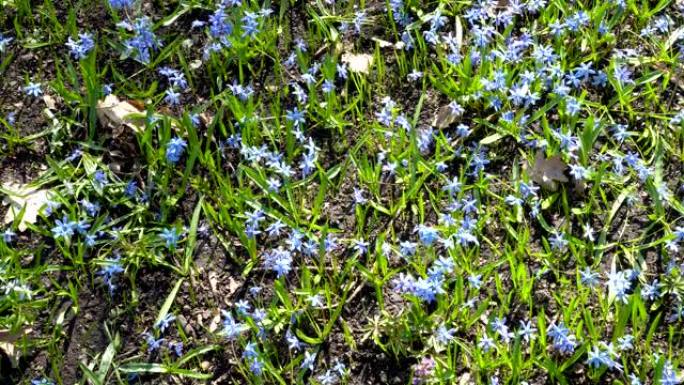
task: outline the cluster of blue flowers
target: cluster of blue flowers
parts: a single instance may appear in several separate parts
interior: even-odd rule
[[[547,330],[546,335],[552,339],[553,345],[552,343],[553,348],[563,354],[572,354],[577,346],[578,341],[575,335],[571,333],[569,329],[562,322],[557,325],[555,323],[550,325]]]
[[[70,50],[71,56],[78,60],[85,58],[91,50],[95,47],[95,43],[93,39],[92,34],[88,33],[79,33],[79,39],[75,40],[69,37],[66,45]]]
[[[178,162],[184,153],[187,147],[187,143],[184,139],[177,137],[173,137],[168,143],[166,147],[166,158],[170,163],[174,164]]]
[[[124,41],[125,53],[132,56],[136,60],[147,65],[150,62],[152,53],[161,47],[162,43],[152,30],[152,22],[148,17],[144,16],[131,21],[123,21],[117,24],[119,27],[132,32],[133,36]]]

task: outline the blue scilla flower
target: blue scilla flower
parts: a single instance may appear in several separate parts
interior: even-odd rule
[[[93,180],[96,187],[101,189],[105,187],[108,183],[107,176],[102,170],[99,170],[94,173]]]
[[[125,22],[120,25],[133,29],[134,36],[124,42],[127,54],[132,54],[133,58],[145,64],[149,63],[151,58],[151,52],[156,50],[162,46],[161,42],[156,36],[152,30],[152,23],[148,17],[142,17],[137,19],[131,24]]]
[[[665,385],[676,385],[681,383],[682,379],[678,378],[676,372],[673,367],[670,361],[666,361],[663,367],[660,379],[660,384]]]
[[[70,239],[74,232],[75,223],[70,221],[65,215],[62,220],[56,220],[56,226],[52,228],[52,232],[55,238],[57,239],[61,238]]]
[[[250,370],[254,375],[259,376],[263,374],[263,372],[264,364],[262,360],[258,358],[255,358],[251,360],[250,365]]]
[[[108,286],[110,293],[113,293],[117,286],[114,283],[114,281],[118,275],[124,271],[123,267],[121,266],[120,257],[115,258],[117,259],[111,259],[105,260],[105,264],[103,266],[97,274],[102,276],[105,283]]]
[[[75,40],[70,37],[68,39],[66,46],[70,49],[70,53],[75,59],[79,60],[85,58],[91,50],[95,47],[95,43],[93,39],[92,34],[88,33],[81,33],[78,40]]]
[[[54,382],[44,377],[40,378],[38,378],[31,380],[31,385],[54,385]]]
[[[166,154],[166,159],[170,162],[174,164],[178,162],[183,154],[185,149],[187,146],[187,142],[180,138],[176,137],[171,139],[167,145]]]
[[[132,8],[134,4],[134,0],[109,0],[109,5],[113,8],[115,9]]]
[[[224,310],[220,310],[224,318],[223,325],[223,329],[221,333],[229,340],[233,340],[249,328],[243,323],[236,322],[231,313]]]
[[[154,327],[158,329],[163,333],[171,324],[176,318],[176,315],[170,314],[171,313],[167,314],[161,319],[154,324]]]
[[[11,243],[16,235],[16,233],[12,231],[12,230],[8,228],[2,233],[2,237],[5,243],[7,244]]]
[[[614,296],[618,300],[626,304],[628,301],[629,291],[631,288],[631,283],[629,279],[628,271],[611,271],[608,275],[608,280],[606,283],[610,294]]]
[[[284,250],[279,248],[266,253],[264,256],[264,267],[269,270],[274,271],[277,275],[279,277],[286,275],[291,271],[292,267],[292,255],[290,251]]]
[[[209,28],[211,36],[217,39],[231,35],[233,31],[233,26],[228,19],[224,8],[220,7],[209,17],[209,22],[210,26]]]
[[[166,247],[170,249],[176,247],[180,237],[175,227],[174,228],[164,229],[162,231],[160,235],[160,239],[161,237],[165,242]]]
[[[14,38],[3,36],[0,32],[0,53],[4,52],[6,48],[13,39]]]
[[[144,333],[145,339],[147,344],[148,350],[149,353],[153,352],[161,348],[162,345],[165,340],[166,339],[162,338],[156,339],[152,334],[148,333]]]
[[[557,350],[563,354],[568,354],[573,353],[577,345],[577,340],[575,336],[567,329],[563,323],[558,324],[560,325],[552,324],[550,325],[547,331],[547,335],[553,339],[553,348]]]
[[[412,294],[418,297],[422,300],[426,302],[431,303],[436,300],[437,295],[446,293],[442,287],[443,281],[443,276],[435,276],[433,277],[425,278],[421,278],[416,280],[413,286],[413,292]]]
[[[243,32],[242,37],[254,38],[259,32],[258,25],[259,27],[258,19],[258,15],[254,13],[246,11],[241,19],[242,23],[242,28]]]
[[[126,186],[124,190],[124,194],[128,197],[133,199],[136,195],[137,191],[137,183],[135,180],[131,180]]]
[[[165,94],[164,101],[168,104],[172,106],[175,106],[180,104],[181,103],[180,99],[181,93],[177,92],[172,88],[168,88],[165,92]]]
[[[23,90],[29,96],[38,97],[43,94],[42,86],[40,83],[30,82],[29,83]]]
[[[439,326],[435,332],[435,338],[439,343],[443,345],[447,345],[455,338],[454,334],[457,330],[453,328],[449,329],[443,324]]]

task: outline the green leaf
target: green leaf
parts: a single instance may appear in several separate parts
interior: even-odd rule
[[[176,283],[163,304],[157,317],[155,321],[156,326],[161,320],[165,318],[169,311],[184,279],[180,278]]]

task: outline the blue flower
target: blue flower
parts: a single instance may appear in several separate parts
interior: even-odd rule
[[[303,345],[292,332],[291,329],[287,329],[285,336],[286,340],[288,344],[288,349],[291,350],[295,350],[295,351],[300,349],[304,346]]]
[[[607,353],[599,350],[598,346],[594,346],[592,350],[588,351],[588,358],[586,362],[588,365],[594,368],[598,368],[605,363],[606,359],[609,359]]]
[[[562,322],[558,325],[552,323],[549,327],[547,331],[547,335],[553,339],[553,347],[557,350],[564,354],[568,354],[573,352],[577,344],[577,340],[575,336],[568,330]]]
[[[660,385],[676,385],[682,382],[677,376],[676,372],[673,367],[670,361],[666,361],[663,367],[662,372],[660,378]]]
[[[305,123],[305,111],[301,111],[296,107],[295,106],[293,110],[287,110],[286,113],[286,120],[292,122],[293,122],[294,127],[299,127],[300,125]]]
[[[66,45],[70,50],[71,55],[78,60],[85,58],[88,54],[95,46],[95,44],[91,34],[89,33],[82,33],[78,35],[80,40],[76,41],[69,37]]]
[[[169,343],[169,348],[172,349],[177,356],[180,357],[183,355],[183,348],[184,346],[182,342],[179,342],[175,343]]]
[[[300,367],[304,369],[307,369],[311,371],[314,371],[314,367],[316,360],[317,353],[312,353],[308,351],[305,351],[305,355],[301,365]]]
[[[243,18],[241,20],[243,24],[241,26],[243,31],[242,38],[247,37],[254,38],[259,33],[258,24],[258,15],[249,11],[245,11]]]
[[[322,384],[320,385],[332,385],[336,383],[337,381],[337,377],[331,370],[327,370],[324,374],[317,376],[317,380]]]
[[[588,179],[590,174],[588,169],[580,165],[569,164],[570,169],[569,173],[577,180],[584,180]]]
[[[75,223],[70,221],[65,215],[62,220],[56,220],[56,226],[51,229],[53,236],[57,239],[61,238],[70,239],[74,232]]]
[[[125,271],[124,270],[120,262],[120,256],[115,259],[108,259],[104,261],[104,264],[100,270],[97,274],[102,276],[105,283],[109,288],[110,294],[115,290],[116,286],[113,282],[117,275]]]
[[[2,233],[2,237],[5,243],[7,244],[11,243],[16,235],[12,230],[8,228]]]
[[[532,326],[530,321],[525,322],[521,320],[520,323],[520,328],[518,331],[518,335],[520,336],[527,342],[533,341],[536,338],[537,334],[536,336],[537,329]]]
[[[96,187],[101,189],[105,187],[108,183],[106,174],[101,170],[99,170],[94,173],[93,177],[94,179],[94,183]]]
[[[175,227],[174,228],[164,229],[162,231],[160,235],[160,238],[165,241],[165,244],[167,248],[171,249],[176,247],[180,237]]]
[[[417,232],[420,240],[424,245],[430,246],[436,241],[440,239],[439,231],[433,227],[420,224],[416,228],[413,232]]]
[[[39,378],[31,380],[31,385],[54,385],[54,382],[44,377],[43,378]]]
[[[661,296],[661,292],[660,294],[660,289],[663,285],[656,279],[651,283],[643,283],[641,291],[641,297],[652,301]]]
[[[556,250],[561,251],[565,249],[569,242],[569,241],[565,239],[563,234],[558,232],[557,232],[552,236],[554,237],[549,238],[549,241],[553,250]]]
[[[599,279],[599,274],[593,271],[588,267],[587,267],[579,273],[581,277],[580,279],[582,284],[588,287],[593,288],[597,286],[598,286],[599,282],[598,277]]]
[[[181,94],[177,92],[172,88],[168,88],[167,90],[166,88],[164,100],[168,105],[175,106],[180,104],[180,98]]]
[[[42,87],[40,83],[29,82],[29,83],[25,88],[24,86],[24,91],[27,95],[35,97],[38,97],[43,94],[43,92]]]
[[[353,243],[353,249],[359,253],[360,254],[366,254],[368,250],[369,243],[365,241],[362,239],[356,239],[352,241]]]
[[[217,39],[225,38],[232,34],[233,30],[233,26],[228,19],[228,18],[223,7],[219,7],[209,18],[210,28],[209,27],[211,36]]]
[[[109,0],[109,3],[111,7],[115,9],[132,8],[134,4],[135,0]]]
[[[486,353],[490,351],[491,349],[495,347],[495,343],[493,339],[486,334],[481,337],[479,343],[478,341],[478,346],[482,351]]]
[[[447,329],[445,325],[440,325],[436,331],[435,332],[435,337],[438,342],[443,345],[447,345],[455,338],[454,335],[455,331],[456,333],[456,329]]]
[[[627,271],[623,270],[618,272],[612,271],[608,274],[608,280],[606,284],[609,290],[609,294],[613,296],[620,301],[626,304],[628,301],[629,291],[631,287],[631,284],[628,277]]]
[[[614,68],[613,74],[615,78],[618,82],[622,86],[635,83],[632,77],[632,72],[626,66],[622,65],[616,65]]]
[[[136,195],[137,191],[137,183],[135,180],[131,180],[126,186],[124,190],[124,194],[128,197],[133,199]]]
[[[286,275],[290,272],[292,268],[292,264],[293,260],[290,252],[279,248],[266,253],[265,252],[264,259],[264,267],[276,273],[278,278],[279,277]]]
[[[0,53],[3,53],[10,42],[13,41],[13,38],[3,36],[1,32],[0,34]]]
[[[126,48],[126,54],[132,54],[132,57],[144,64],[150,63],[151,57],[151,52],[159,49],[162,45],[161,41],[156,36],[152,30],[152,23],[148,17],[142,17],[137,19],[131,24],[127,22],[120,23],[119,25],[133,30],[134,36],[123,42]]]
[[[253,358],[255,359],[252,359],[249,368],[250,366],[250,371],[255,375],[260,376],[263,372],[264,364],[262,360],[257,358]]]
[[[162,345],[165,340],[166,339],[162,338],[156,339],[153,335],[148,332],[144,333],[144,334],[148,349],[148,352],[153,352],[159,349]]]
[[[168,313],[161,319],[154,324],[154,327],[160,330],[162,334],[171,324],[176,318],[176,316],[172,314]]]
[[[565,112],[571,116],[576,116],[579,112],[581,109],[581,104],[579,100],[573,97],[567,97],[566,101],[566,105]]]
[[[187,142],[180,138],[176,137],[171,139],[167,145],[166,154],[166,158],[170,163],[174,164],[178,162],[183,154],[187,146]]]
[[[249,328],[244,324],[236,322],[231,314],[225,310],[221,310],[221,312],[224,317],[222,334],[229,340],[233,340]]]

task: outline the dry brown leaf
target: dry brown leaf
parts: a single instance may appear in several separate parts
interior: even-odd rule
[[[229,276],[228,287],[228,294],[231,295],[234,293],[241,287],[241,283],[236,280],[231,276],[230,278]]]
[[[47,94],[44,94],[42,98],[46,105],[48,109],[53,110],[57,109],[56,108],[56,103],[55,99],[51,96]]]
[[[131,128],[134,132],[139,133],[143,131],[144,121],[142,118],[131,116],[143,112],[129,101],[121,101],[117,96],[110,94],[105,99],[98,102],[97,109],[97,115],[103,125],[117,128],[123,125]]]
[[[549,158],[545,158],[543,151],[538,151],[535,157],[535,161],[533,167],[528,167],[530,178],[536,183],[546,189],[554,191],[558,188],[557,182],[563,183],[568,182],[568,179],[564,173],[567,167],[558,154]]]
[[[50,194],[49,190],[44,190],[29,186],[29,184],[22,185],[13,183],[2,184],[2,189],[10,193],[3,200],[3,204],[10,206],[4,218],[4,224],[11,224],[26,205],[26,209],[21,220],[18,224],[19,231],[25,231],[28,224],[32,224],[36,222],[38,217],[39,212],[42,206],[46,204],[50,198]]]
[[[438,128],[442,129],[448,127],[456,121],[460,116],[459,114],[454,114],[452,109],[449,105],[445,105],[438,109],[437,113],[433,119],[432,126]]]
[[[217,312],[210,322],[208,329],[210,333],[212,333],[219,329],[218,328],[218,327],[221,321],[221,315],[218,313]]]
[[[206,111],[199,114],[199,117],[201,121],[204,125],[206,127],[210,126],[213,123],[214,117],[213,115]]]
[[[351,72],[362,73],[368,74],[373,61],[373,56],[368,54],[354,54],[346,53],[341,56],[341,61],[348,64],[348,68]]]
[[[18,340],[23,336],[31,332],[31,329],[25,328],[13,333],[9,330],[5,329],[0,330],[0,352],[4,353],[9,359],[13,368],[18,367],[20,356],[21,358],[21,350],[17,349],[14,343]]]
[[[135,99],[128,99],[127,102],[134,106],[137,109],[141,111],[144,111],[146,107],[145,106],[145,102],[141,100]]]
[[[211,289],[215,294],[218,293],[217,286],[218,280],[216,272],[212,271],[210,273],[209,271],[208,277]]]

